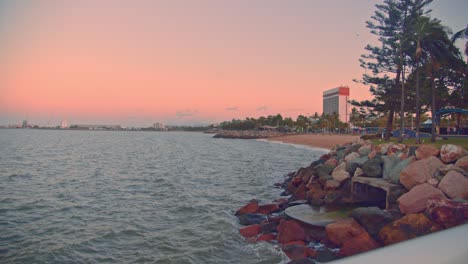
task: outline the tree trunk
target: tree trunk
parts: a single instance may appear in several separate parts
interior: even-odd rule
[[[436,102],[435,98],[436,94],[435,90],[435,85],[434,70],[432,65],[431,70],[430,76],[431,84],[432,102],[431,113],[432,117],[431,134],[432,134],[431,138],[431,142],[435,142],[436,140],[436,111],[435,106],[436,108]]]
[[[419,62],[417,63],[416,74],[416,103],[415,101],[416,107],[416,132],[416,144],[420,144],[420,108],[419,104],[420,96],[420,73]]]
[[[385,140],[388,141],[390,138],[392,130],[393,125],[394,111],[395,110],[390,110],[389,113],[386,126]]]

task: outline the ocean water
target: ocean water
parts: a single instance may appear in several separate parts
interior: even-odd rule
[[[254,140],[213,139],[210,134],[178,132],[57,131],[49,130],[12,130],[0,129],[0,263],[284,263],[288,259],[270,243],[248,243],[238,233],[239,224],[233,213],[253,197],[267,203],[278,197],[281,190],[272,188],[274,183],[282,180],[284,175],[310,163],[325,152],[321,150]]]

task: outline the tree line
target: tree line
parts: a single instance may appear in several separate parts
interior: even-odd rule
[[[468,27],[452,35],[450,29],[443,25],[440,20],[431,17],[428,6],[433,0],[384,0],[382,4],[377,4],[375,13],[367,23],[367,27],[378,39],[378,45],[369,45],[365,47],[366,53],[361,56],[360,65],[367,71],[358,82],[368,86],[373,96],[373,100],[357,101],[350,102],[355,106],[367,109],[372,114],[387,117],[386,131],[392,131],[394,117],[398,113],[400,122],[400,130],[405,128],[405,115],[414,114],[417,132],[416,142],[419,142],[419,130],[422,114],[430,111],[432,118],[432,141],[435,141],[436,112],[440,109],[447,107],[464,108],[468,107],[467,84],[467,64],[463,59],[461,52],[453,45],[456,40],[468,37]],[[468,43],[464,52],[468,57]],[[403,140],[401,132],[399,141]],[[386,139],[391,136],[387,132]]]

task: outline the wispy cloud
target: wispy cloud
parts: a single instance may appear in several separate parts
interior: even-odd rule
[[[176,112],[176,117],[179,118],[190,117],[194,116],[198,114],[198,110],[194,109],[188,109],[184,110],[180,110]]]
[[[227,111],[236,111],[240,109],[237,107],[228,107],[224,109]]]
[[[268,107],[266,106],[260,106],[256,108],[256,111],[267,111],[268,109]]]

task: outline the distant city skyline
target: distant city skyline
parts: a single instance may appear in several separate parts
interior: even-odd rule
[[[125,126],[149,126],[158,122],[170,125],[198,125],[214,123],[235,118],[255,117],[279,114],[294,118],[300,114],[322,113],[322,92],[333,87],[348,86],[352,89],[351,99],[369,99],[368,87],[352,82],[365,72],[360,68],[358,60],[366,45],[376,41],[364,24],[373,14],[378,0],[364,1],[311,1],[303,0],[291,1],[261,0],[221,1],[211,0],[189,1],[174,0],[168,1],[7,1],[0,2],[0,125],[19,124],[25,119],[39,125],[58,124],[65,118],[69,123],[108,124],[121,124]],[[454,32],[466,27],[466,13],[468,2],[463,0],[438,0],[431,4],[431,16],[439,19]],[[465,43],[459,42],[457,46],[462,47]]]

